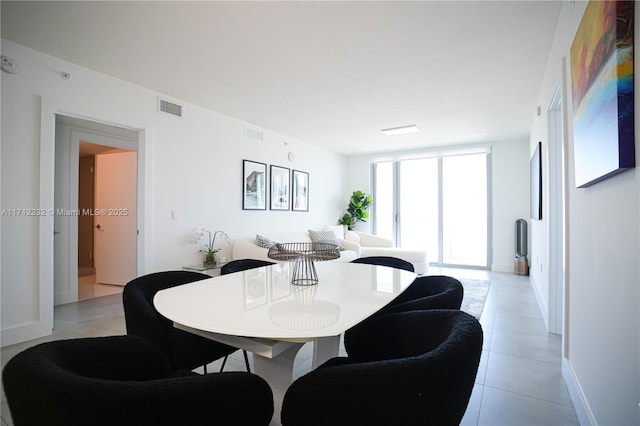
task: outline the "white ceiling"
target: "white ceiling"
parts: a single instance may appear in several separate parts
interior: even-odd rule
[[[354,154],[454,144],[527,139],[560,8],[561,1],[464,1],[244,2],[171,1],[107,2],[82,1],[62,2],[2,2],[2,38],[154,90],[341,153]],[[423,131],[412,135],[383,136],[380,129],[416,123]]]

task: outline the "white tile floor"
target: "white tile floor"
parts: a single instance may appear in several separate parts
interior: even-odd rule
[[[474,390],[462,425],[577,425],[578,421],[561,374],[561,336],[547,334],[528,277],[474,270],[430,268],[430,274],[444,274],[462,278],[489,279],[491,285],[481,320],[484,332],[484,348]],[[67,338],[124,334],[125,328],[120,293],[55,307],[55,329],[52,336],[20,344],[5,347],[0,350],[2,366],[15,354],[28,347],[41,342]],[[296,358],[294,377],[298,377],[309,370],[311,362],[311,345],[305,345]],[[231,356],[224,371],[245,370],[242,354],[239,350]],[[2,391],[1,417],[3,426],[12,424],[5,398]],[[209,366],[209,371],[218,371],[219,361]]]
[[[122,286],[104,284],[96,283],[96,277],[94,273],[93,275],[79,276],[78,281],[78,300],[80,301],[103,296],[121,293],[124,287]]]

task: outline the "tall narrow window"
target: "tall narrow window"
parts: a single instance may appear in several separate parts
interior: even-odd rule
[[[443,240],[442,263],[456,265],[487,266],[487,179],[486,156],[475,154],[446,157],[442,158],[442,199],[443,213],[442,230]]]
[[[382,162],[374,164],[375,181],[374,198],[374,212],[375,221],[374,228],[376,234],[382,237],[394,240],[395,205],[394,198],[394,163],[390,161],[388,162]]]
[[[378,235],[393,239],[397,245],[408,248],[426,249],[430,263],[440,265],[489,267],[488,236],[488,152],[460,155],[443,155],[421,158],[375,163],[373,167],[374,189],[374,229]]]
[[[438,243],[438,224],[439,220],[438,197],[438,158],[433,158],[409,160],[400,162],[399,217],[400,215],[398,245],[408,248],[426,249],[432,258],[437,259],[439,250]]]

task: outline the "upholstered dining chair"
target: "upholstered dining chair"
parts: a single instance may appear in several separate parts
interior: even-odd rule
[[[281,414],[282,424],[286,426],[343,425],[458,425],[464,415],[474,384],[481,355],[483,335],[481,326],[473,316],[458,310],[405,311],[376,317],[370,323],[370,327],[360,329],[352,334],[353,344],[347,357],[332,358],[318,368],[294,381],[285,394]]]
[[[274,264],[274,262],[256,259],[236,259],[227,263],[222,266],[220,271],[221,275],[257,268]]]
[[[394,300],[378,313],[381,314],[411,310],[438,309],[460,309],[464,294],[464,288],[459,280],[450,276],[438,275],[418,276],[411,285]]]
[[[376,265],[394,267],[392,268],[402,269],[410,272],[414,272],[414,266],[409,262],[403,259],[398,258],[390,256],[369,256],[367,257],[363,257],[357,258],[351,261],[353,263],[358,263]]]
[[[184,284],[210,278],[209,275],[191,271],[166,271],[141,276],[127,283],[123,291],[123,301],[127,334],[146,338],[157,344],[165,353],[171,362],[174,368],[191,370],[203,366],[206,374],[206,365],[224,357],[220,371],[224,369],[228,356],[239,349],[172,327],[173,323],[158,312],[153,305],[153,298],[158,291]],[[245,351],[245,361],[247,372],[251,370]]]
[[[3,371],[3,384],[12,419],[15,425],[107,426],[116,425],[268,425],[273,415],[273,396],[270,387],[262,378],[247,372],[230,372],[201,375],[186,370],[176,371],[161,349],[149,340],[136,336],[111,336],[106,337],[63,340],[44,343],[19,353],[9,360]]]
[[[369,321],[374,318],[385,314],[416,310],[447,309],[459,310],[463,299],[464,289],[459,280],[448,276],[435,275],[431,276],[418,276],[411,285],[393,301],[371,316],[348,330],[344,334],[344,343],[346,350],[351,345],[353,330],[370,327]]]

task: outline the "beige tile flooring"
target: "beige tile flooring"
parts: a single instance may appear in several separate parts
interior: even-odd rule
[[[122,286],[102,284],[96,283],[96,275],[87,275],[78,277],[78,299],[80,301],[103,296],[121,293],[124,287]]]
[[[481,320],[484,332],[484,348],[474,390],[462,425],[577,425],[578,421],[561,374],[561,337],[546,332],[528,277],[477,270],[431,268],[430,274],[444,274],[462,278],[489,279],[491,285]],[[68,338],[125,334],[124,319],[120,294],[113,294],[55,307],[55,327],[52,336],[2,348],[0,351],[2,366],[15,354],[28,347],[44,341]],[[298,377],[309,370],[311,362],[311,345],[305,345],[296,358],[294,377]],[[242,353],[239,351],[232,355],[225,367],[225,371],[245,369]],[[3,426],[12,424],[6,401],[2,392],[1,413]],[[218,371],[219,361],[209,366],[209,371]]]

